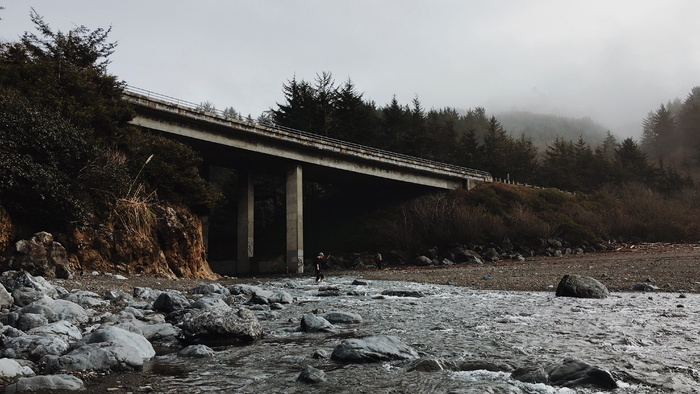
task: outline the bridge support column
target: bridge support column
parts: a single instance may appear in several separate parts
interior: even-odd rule
[[[302,168],[300,164],[296,164],[287,170],[286,183],[286,228],[287,250],[286,262],[287,268],[287,273],[303,273],[304,264],[303,245],[303,200],[302,177]]]
[[[248,171],[239,171],[238,178],[238,196],[239,200],[238,207],[237,246],[237,263],[236,274],[250,274],[250,259],[254,254],[254,188],[252,178],[252,174]]]

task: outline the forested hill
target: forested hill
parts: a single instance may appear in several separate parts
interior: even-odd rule
[[[607,136],[607,129],[589,118],[573,118],[547,114],[539,114],[521,111],[500,112],[495,115],[505,130],[516,136],[523,134],[532,140],[534,146],[542,151],[557,138],[576,141],[581,137],[584,141],[593,146],[599,146]]]

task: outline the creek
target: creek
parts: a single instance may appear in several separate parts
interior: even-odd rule
[[[256,283],[264,289],[283,289],[295,297],[295,302],[281,310],[255,311],[266,333],[263,339],[248,345],[212,347],[217,351],[212,358],[198,359],[178,357],[176,352],[162,352],[144,367],[143,373],[152,375],[168,393],[326,393],[596,393],[594,389],[573,389],[519,382],[510,378],[510,373],[481,370],[466,372],[443,371],[429,372],[408,371],[411,361],[398,361],[356,364],[339,363],[329,359],[333,350],[343,339],[392,334],[416,350],[422,359],[459,360],[509,365],[516,367],[557,364],[570,357],[614,373],[620,386],[614,393],[700,392],[700,346],[698,342],[700,297],[694,293],[683,297],[670,293],[614,293],[607,299],[584,299],[557,297],[551,292],[479,291],[456,286],[370,280],[366,285],[353,285],[354,276],[328,277],[329,284],[340,289],[340,296],[318,296],[320,286],[307,277]],[[358,324],[345,325],[337,324],[333,332],[309,333],[300,331],[300,319],[304,313],[342,311],[360,314],[364,321]],[[326,381],[315,384],[297,382],[297,376],[308,365],[325,371]],[[420,291],[425,297],[381,296],[384,290]],[[325,351],[329,357],[318,359],[311,357],[318,350]]]

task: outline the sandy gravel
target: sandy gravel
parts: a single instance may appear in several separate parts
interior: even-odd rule
[[[593,277],[605,284],[610,291],[630,291],[632,286],[640,282],[649,282],[667,292],[685,292],[700,293],[700,244],[657,244],[650,244],[621,246],[618,250],[611,252],[580,255],[568,255],[560,258],[540,257],[529,259],[525,262],[503,261],[485,264],[443,267],[423,267],[393,266],[378,270],[374,269],[355,271],[326,271],[326,275],[331,282],[333,275],[355,275],[366,279],[411,281],[441,284],[451,284],[479,289],[538,291],[553,291],[562,277],[567,274],[578,274]],[[188,290],[207,280],[166,279],[149,276],[137,276],[121,279],[106,275],[85,275],[72,280],[56,280],[55,282],[70,290],[77,288],[103,294],[109,290],[120,289],[131,294],[135,285],[163,290],[167,289]],[[224,285],[274,279],[275,275],[243,278],[223,277],[217,281]],[[312,278],[313,273],[300,274]]]

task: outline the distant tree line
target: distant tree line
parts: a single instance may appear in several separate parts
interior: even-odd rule
[[[350,79],[337,86],[330,72],[323,72],[312,83],[294,78],[283,85],[284,100],[269,112],[270,119],[279,125],[422,158],[488,171],[495,177],[571,191],[594,191],[605,185],[639,182],[653,189],[668,192],[676,191],[693,184],[690,176],[683,176],[673,167],[664,164],[660,159],[662,154],[669,154],[679,147],[678,143],[696,147],[693,153],[700,158],[700,133],[696,132],[700,125],[700,89],[696,88],[686,102],[678,106],[677,117],[685,116],[683,122],[672,121],[674,114],[664,106],[646,121],[642,146],[630,137],[620,142],[609,132],[603,142],[595,147],[581,137],[576,142],[557,137],[542,152],[535,146],[530,136],[523,134],[515,136],[505,130],[495,116],[488,116],[484,108],[480,107],[461,113],[454,108],[432,109],[426,110],[416,96],[409,105],[400,104],[395,97],[388,104],[381,106],[364,98]],[[671,136],[679,142],[673,144],[668,140]]]

